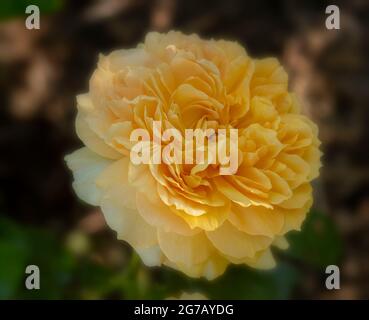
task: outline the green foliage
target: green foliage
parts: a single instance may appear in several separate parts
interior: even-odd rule
[[[27,241],[22,232],[6,219],[0,219],[0,299],[3,299],[13,297],[19,284],[22,280],[28,255],[27,245]]]
[[[62,8],[63,4],[63,0],[0,0],[0,20],[6,20],[12,18],[23,16],[25,15],[25,10],[28,5],[35,5],[39,7],[41,14],[46,14],[53,13],[58,11]]]
[[[200,292],[211,299],[288,299],[291,295],[292,291],[295,286],[298,279],[298,272],[293,266],[282,263],[272,270],[264,271],[257,270],[244,266],[235,266],[229,267],[225,274],[215,280],[209,281],[202,279],[198,280],[189,278],[175,271],[169,270],[163,273],[163,282],[166,287],[164,291],[166,297],[182,291],[191,292]]]
[[[56,299],[63,298],[64,289],[70,285],[72,281],[72,273],[76,265],[76,261],[72,255],[64,248],[60,244],[57,238],[50,233],[44,231],[42,230],[32,229],[27,232],[30,253],[27,263],[36,265],[40,268],[41,278],[41,283],[40,290],[20,290],[19,296],[24,299],[44,298],[51,299]]]
[[[33,228],[22,227],[4,218],[0,218],[0,298],[45,298],[54,299],[61,298],[65,287],[70,279],[70,273],[74,263],[73,258],[60,244],[55,236],[45,231]],[[42,274],[41,290],[33,290],[29,291],[24,289],[25,271],[26,266],[31,264],[38,265]]]
[[[312,210],[307,217],[300,232],[291,232],[287,237],[290,244],[290,248],[286,253],[288,256],[319,269],[325,269],[327,265],[340,263],[339,262],[342,255],[342,242],[336,226],[329,216],[318,211]]]
[[[260,271],[251,269],[244,266],[230,269],[224,276],[212,284],[206,283],[206,288],[209,293],[209,297],[216,299],[221,299],[225,296],[229,299],[288,299],[290,296],[298,278],[298,272],[293,266],[281,263],[275,269],[268,271]]]

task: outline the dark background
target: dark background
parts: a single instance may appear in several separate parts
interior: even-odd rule
[[[182,292],[201,292],[210,298],[281,298],[350,299],[369,298],[369,124],[369,46],[368,1],[361,0],[345,1],[251,1],[233,0],[219,1],[121,0],[89,1],[45,0],[2,0],[0,4],[0,298],[164,298]],[[315,208],[300,235],[291,234],[291,249],[283,253],[277,252],[280,262],[276,270],[269,272],[254,271],[245,267],[231,267],[223,277],[212,283],[191,280],[170,269],[149,269],[144,267],[129,247],[115,239],[115,234],[107,228],[99,209],[88,206],[79,201],[71,189],[71,176],[63,160],[64,156],[82,145],[75,134],[74,121],[76,111],[75,96],[88,90],[88,80],[96,65],[98,54],[136,46],[149,30],[167,31],[173,29],[204,36],[239,41],[253,57],[277,56],[290,74],[290,87],[304,100],[304,112],[319,125],[324,155],[321,176],[315,184]],[[24,269],[27,264],[38,264],[41,271],[41,290],[30,292],[24,289]],[[325,287],[325,266],[332,263],[340,266],[342,289],[329,291]],[[26,30],[24,8],[29,4],[38,4],[41,10],[41,30]],[[325,29],[325,7],[335,3],[340,9],[341,30]]]

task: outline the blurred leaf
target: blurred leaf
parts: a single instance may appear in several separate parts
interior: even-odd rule
[[[106,289],[107,284],[112,276],[112,271],[104,267],[86,259],[79,260],[73,275],[74,278],[73,285],[71,288],[71,294],[66,295],[66,298],[73,299],[98,299],[105,298],[111,292]]]
[[[27,257],[30,255],[27,249],[27,241],[22,232],[6,219],[0,217],[0,299],[8,299],[14,296],[15,293],[23,280]]]
[[[288,256],[306,263],[318,268],[324,268],[331,264],[337,264],[342,254],[342,249],[343,245],[342,240],[332,219],[328,216],[318,211],[312,210],[307,217],[300,232],[291,232],[287,237],[291,247],[284,253]]]
[[[156,289],[150,286],[149,274],[148,269],[141,264],[138,255],[132,252],[132,255],[127,266],[126,266],[121,270],[112,274],[105,279],[104,284],[100,286],[99,290],[102,295],[109,296],[113,295],[124,299],[149,299],[153,297],[153,292],[150,291]]]
[[[217,299],[288,299],[297,281],[298,275],[297,271],[290,265],[280,263],[275,269],[268,271],[261,271],[252,269],[245,267],[232,268],[226,275],[213,283],[210,283],[205,286],[210,298]]]
[[[59,299],[63,298],[74,299],[84,298],[89,299],[106,298],[118,293],[115,298],[138,297],[143,296],[139,289],[139,274],[140,264],[138,258],[131,259],[128,266],[117,271],[96,263],[86,256],[78,258],[70,252],[59,238],[51,232],[40,228],[21,225],[7,218],[0,218],[0,299]],[[26,276],[25,272],[26,266],[31,264],[40,267],[40,290],[27,290],[24,283]]]
[[[12,18],[26,15],[25,12],[27,5],[35,5],[39,7],[41,14],[46,14],[56,12],[60,10],[63,6],[63,0],[0,0],[0,20],[4,20]]]
[[[224,275],[212,281],[208,281],[204,279],[192,279],[185,276],[178,272],[170,270],[166,270],[162,272],[162,277],[160,278],[151,298],[166,298],[170,296],[176,296],[183,291],[188,292],[199,292],[211,299],[288,299],[291,295],[293,289],[298,280],[299,275],[296,269],[292,266],[286,263],[280,263],[277,267],[272,270],[264,271],[254,269],[244,266],[230,266]]]
[[[28,230],[29,244],[29,250],[31,251],[31,255],[26,265],[30,264],[37,265],[40,270],[40,290],[22,290],[19,295],[23,298],[54,299],[62,298],[65,290],[62,290],[71,283],[73,273],[72,273],[75,263],[74,257],[61,246],[54,235],[43,230],[35,229]]]
[[[21,226],[5,218],[0,218],[0,298],[42,298],[53,299],[62,297],[65,287],[70,283],[74,262],[73,257],[59,244],[55,235],[37,228]],[[40,290],[26,290],[24,283],[26,277],[25,270],[26,266],[31,264],[40,267]]]

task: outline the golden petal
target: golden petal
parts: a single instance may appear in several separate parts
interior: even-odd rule
[[[256,253],[267,248],[272,242],[272,238],[256,235],[250,235],[237,229],[230,222],[226,221],[217,229],[212,231],[206,232],[207,236],[215,247],[221,252],[228,256],[240,259],[245,258],[251,258],[255,257]]]

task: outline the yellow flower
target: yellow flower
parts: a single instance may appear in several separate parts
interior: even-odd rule
[[[258,268],[271,268],[275,263],[270,248],[274,245],[284,248],[288,245],[283,236],[290,230],[299,229],[312,203],[311,180],[319,176],[320,156],[317,128],[309,119],[299,113],[299,104],[295,96],[288,91],[288,76],[276,58],[252,59],[238,43],[225,41],[204,40],[195,35],[184,35],[175,31],[167,34],[149,33],[144,42],[133,49],[116,51],[100,58],[98,66],[91,79],[89,93],[77,96],[78,111],[76,122],[77,134],[86,146],[65,158],[74,176],[73,186],[78,196],[89,204],[100,206],[110,227],[117,232],[118,239],[128,242],[148,266],[166,265],[179,270],[192,277],[204,276],[210,280],[223,273],[229,263],[244,264]],[[130,136],[133,130],[140,128],[151,131],[154,121],[161,121],[164,128],[175,128],[181,131],[191,128],[238,128],[238,149],[239,159],[236,173],[232,175],[219,175],[219,164],[146,164],[134,165],[130,160],[130,151],[133,146]]]

